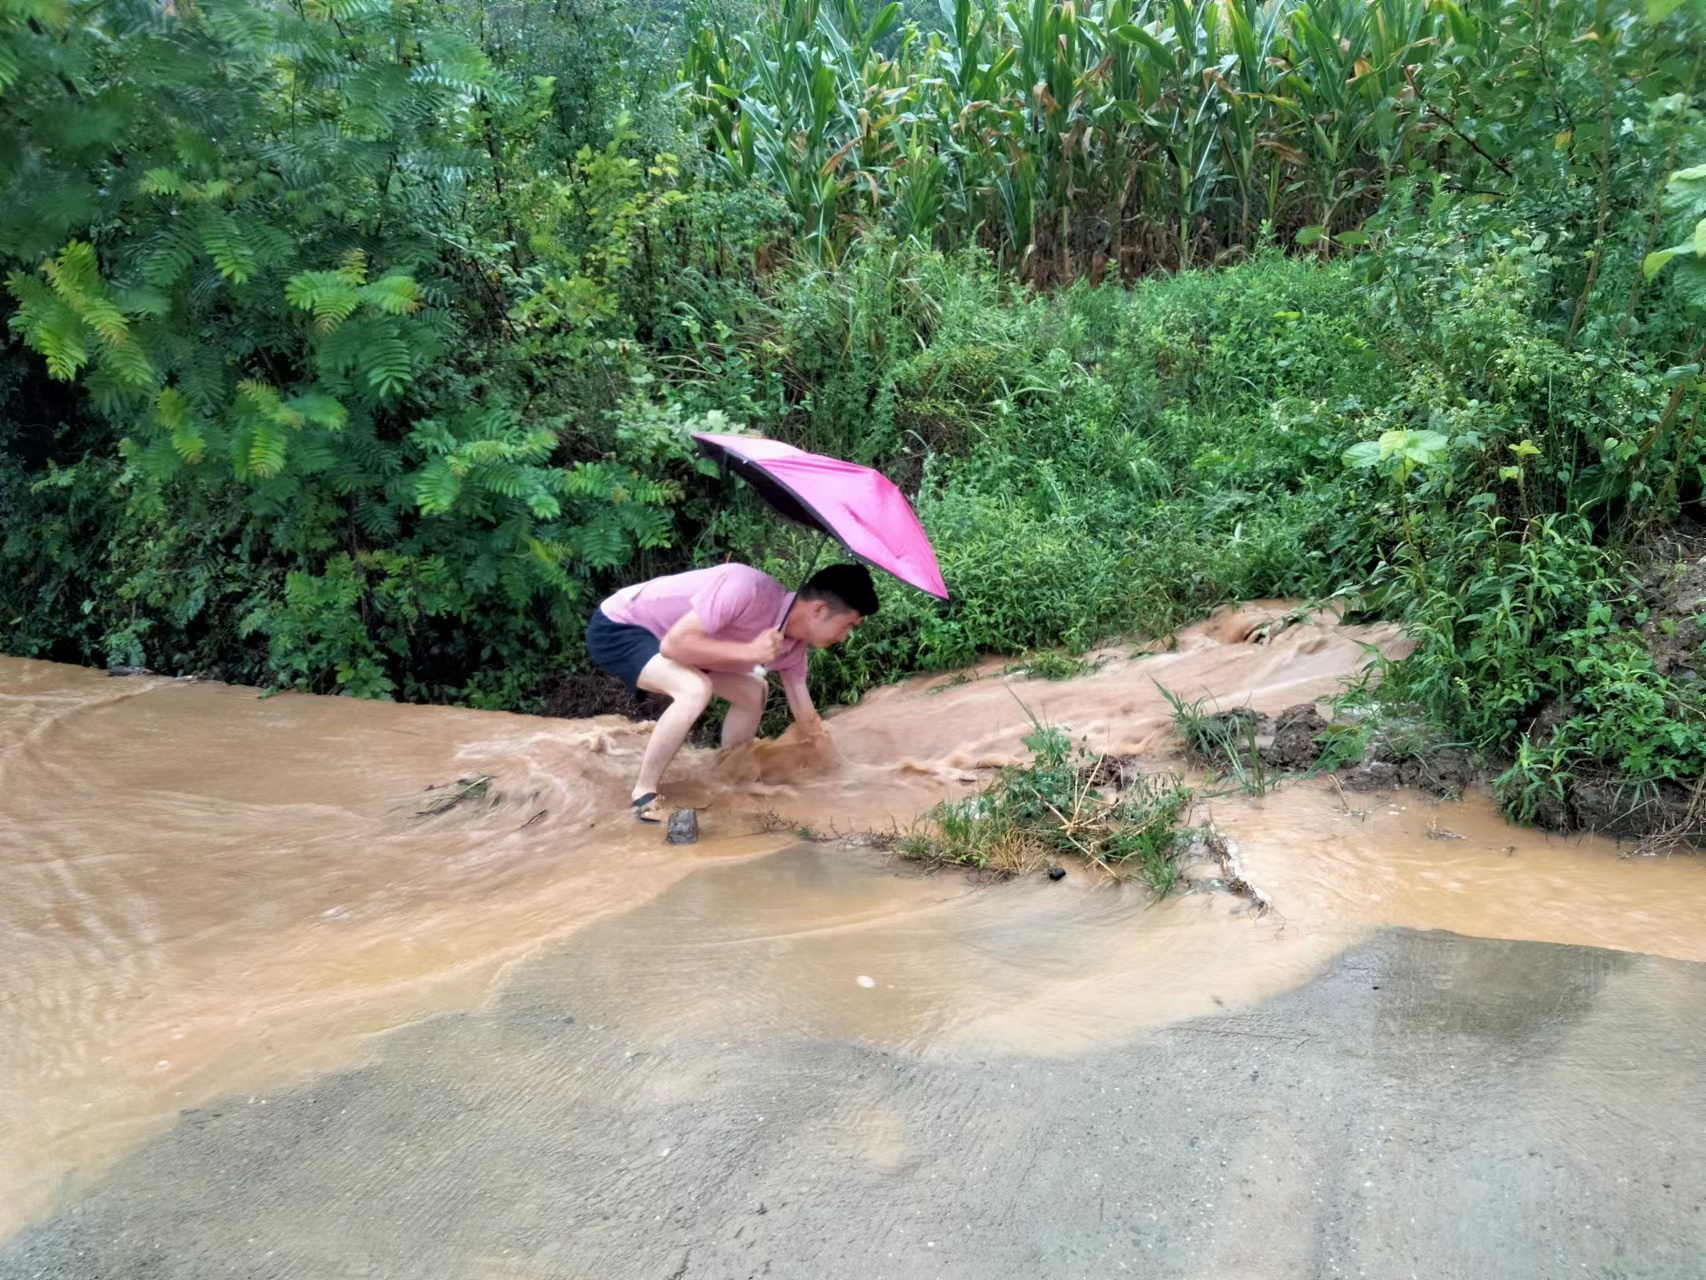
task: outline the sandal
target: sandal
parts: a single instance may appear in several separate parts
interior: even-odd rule
[[[665,802],[657,793],[653,792],[634,799],[631,803],[634,814],[638,821],[648,824],[662,824],[665,820],[667,813]]]

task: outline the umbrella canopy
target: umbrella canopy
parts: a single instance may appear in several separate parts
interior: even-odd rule
[[[949,597],[929,539],[903,494],[891,481],[873,469],[805,451],[777,442],[755,437],[699,433],[693,435],[703,452],[746,480],[777,513],[835,539],[854,556],[916,588],[946,601]]]

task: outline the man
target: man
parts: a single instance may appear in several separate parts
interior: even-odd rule
[[[811,737],[823,730],[808,693],[806,648],[826,648],[844,640],[854,626],[877,612],[878,602],[868,569],[859,564],[838,564],[817,571],[793,597],[773,577],[749,566],[733,563],[647,581],[617,592],[602,603],[588,625],[587,650],[593,661],[637,690],[643,689],[671,699],[650,737],[632,794],[632,808],[640,822],[657,823],[667,818],[667,804],[657,792],[659,781],[714,694],[731,704],[720,734],[724,749],[755,738],[769,690],[761,667],[779,672],[792,718]]]

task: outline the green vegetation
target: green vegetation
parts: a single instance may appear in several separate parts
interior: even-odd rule
[[[1193,0],[863,6],[859,0],[716,0],[658,13],[609,1],[357,0],[0,0],[0,255],[11,344],[0,355],[0,643],[17,655],[217,674],[276,687],[532,710],[594,709],[560,693],[584,668],[580,626],[603,592],[626,579],[738,554],[792,575],[805,545],[693,459],[688,431],[735,424],[882,467],[914,494],[957,602],[947,609],[887,585],[883,614],[813,671],[820,698],[847,698],[904,673],[1168,630],[1234,597],[1338,595],[1411,629],[1418,649],[1385,673],[1381,696],[1500,764],[1499,791],[1516,816],[1555,818],[1577,780],[1613,778],[1648,790],[1706,775],[1706,703],[1695,648],[1654,663],[1652,635],[1694,635],[1692,614],[1658,602],[1654,570],[1700,554],[1706,342],[1706,15],[1697,1]]]
[[[1056,651],[1045,651],[1026,655],[1020,661],[1006,665],[1002,670],[1002,675],[1018,675],[1026,679],[1039,679],[1055,681],[1074,679],[1094,672],[1099,667],[1097,662]]]
[[[1073,742],[1063,729],[1033,720],[1033,731],[1023,740],[1033,759],[1027,764],[1006,767],[973,797],[936,806],[896,845],[900,855],[931,864],[968,866],[1008,874],[1035,873],[1062,856],[1080,856],[1116,876],[1136,872],[1160,898],[1171,892],[1181,875],[1176,858],[1183,836],[1179,824],[1191,805],[1192,793],[1175,778],[1120,771],[1111,761]]]
[[[1229,712],[1205,712],[1206,699],[1187,702],[1162,687],[1161,692],[1173,711],[1174,722],[1184,743],[1187,757],[1191,762],[1210,771],[1210,786],[1222,794],[1236,793],[1260,797],[1271,789],[1273,780],[1259,750],[1256,715],[1248,708],[1239,708]]]

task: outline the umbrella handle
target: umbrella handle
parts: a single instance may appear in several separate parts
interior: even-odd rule
[[[828,534],[822,534],[813,552],[806,571],[805,578],[809,578],[828,538]],[[792,596],[777,625],[776,630],[784,630],[797,600],[797,591]],[[752,675],[759,680],[766,680],[769,669],[763,664],[755,664],[752,670]]]

